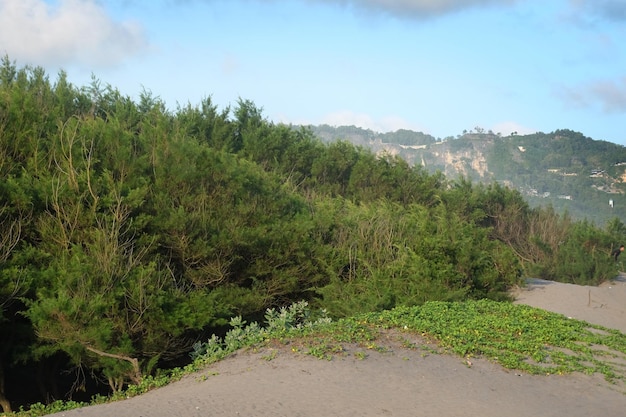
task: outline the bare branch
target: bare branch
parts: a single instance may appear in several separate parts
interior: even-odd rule
[[[137,358],[133,358],[125,355],[115,354],[105,352],[88,345],[82,344],[87,350],[100,356],[105,357],[126,361],[130,363],[133,369],[133,373],[130,377],[133,383],[138,384],[141,382],[142,378],[141,372],[139,367],[139,363]]]

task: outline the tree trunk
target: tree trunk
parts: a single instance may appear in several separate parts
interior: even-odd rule
[[[3,363],[0,357],[0,406],[4,413],[8,413],[12,412],[11,406],[9,401],[5,395],[5,383],[4,370]]]
[[[0,393],[0,408],[2,408],[3,413],[11,413],[12,411],[9,400],[7,399],[3,393]]]

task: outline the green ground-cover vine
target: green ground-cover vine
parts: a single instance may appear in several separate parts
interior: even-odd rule
[[[431,337],[444,347],[460,355],[482,355],[494,360],[506,367],[525,371],[536,374],[565,373],[569,372],[602,373],[608,378],[624,379],[626,375],[626,336],[618,331],[605,328],[532,307],[482,300],[459,303],[429,302],[414,308],[400,308],[364,316],[370,322],[385,326],[406,328]]]

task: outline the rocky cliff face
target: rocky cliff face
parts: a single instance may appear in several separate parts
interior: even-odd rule
[[[438,162],[443,163],[446,168],[445,176],[454,177],[460,175],[473,178],[476,174],[482,178],[489,176],[487,161],[485,157],[481,151],[475,149],[455,152],[448,149],[442,151],[434,150],[431,155]]]
[[[493,144],[493,139],[485,138],[469,138],[461,144],[457,141],[439,142],[427,145],[409,146],[382,142],[375,140],[366,145],[379,155],[387,154],[401,157],[413,165],[420,165],[432,172],[440,171],[450,178],[456,178],[462,176],[482,181],[492,181],[493,176],[489,169],[487,155]]]

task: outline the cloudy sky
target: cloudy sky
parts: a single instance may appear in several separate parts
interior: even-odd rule
[[[161,98],[171,109],[209,97],[222,110],[240,98],[252,100],[270,121],[301,124],[355,125],[381,132],[403,128],[426,132],[442,139],[478,127],[507,135],[511,133],[549,132],[566,127],[590,137],[626,145],[626,0],[0,0],[0,53],[21,65],[44,66],[53,82],[61,68],[75,85],[86,86],[94,75],[103,82],[134,98],[144,89]]]

